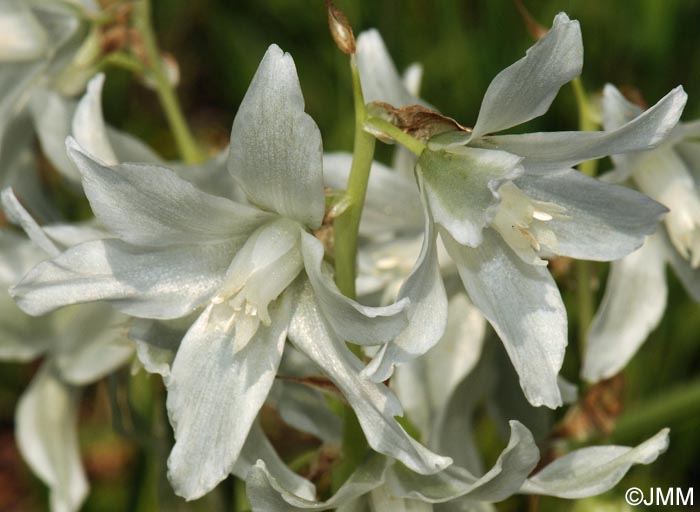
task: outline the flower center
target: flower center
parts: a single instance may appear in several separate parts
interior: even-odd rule
[[[228,270],[223,283],[218,292],[211,300],[214,306],[210,320],[216,322],[219,327],[232,334],[234,353],[245,347],[255,334],[261,324],[269,326],[272,322],[267,308],[291,283],[303,268],[303,263],[300,245],[300,225],[295,221],[287,219],[279,219],[261,227],[251,235],[236,255]]]
[[[567,220],[566,209],[556,204],[532,199],[511,182],[507,182],[498,189],[501,198],[501,202],[491,225],[502,237],[521,259],[530,264],[546,266],[547,262],[539,257],[539,253],[544,248],[555,254],[558,248],[558,242],[554,231],[546,224],[551,220]]]

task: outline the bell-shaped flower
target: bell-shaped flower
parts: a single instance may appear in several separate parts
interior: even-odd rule
[[[696,141],[700,132],[697,122],[679,124],[667,142],[650,151],[614,156],[615,169],[602,178],[608,181],[625,182],[666,206],[670,209],[656,233],[648,237],[643,247],[622,259],[612,263],[603,300],[590,328],[582,372],[583,378],[592,383],[612,376],[624,368],[659,322],[666,307],[667,291],[665,268],[668,262],[689,293],[696,301],[700,301],[700,144]],[[606,130],[616,130],[620,126],[645,114],[640,108],[626,100],[614,86],[608,84],[603,91],[603,119]]]
[[[520,378],[522,387],[531,404],[555,407],[562,404],[557,375],[562,364],[567,340],[566,312],[558,290],[546,267],[546,258],[556,254],[577,258],[606,261],[620,258],[639,247],[665,210],[661,205],[627,188],[602,183],[569,168],[576,163],[614,153],[645,149],[660,143],[677,123],[687,95],[678,87],[646,113],[611,132],[563,132],[497,136],[489,134],[521,124],[545,113],[561,86],[580,73],[583,54],[579,24],[560,13],[546,36],[527,51],[526,56],[497,75],[487,89],[473,130],[442,133],[430,139],[418,160],[417,173],[419,184],[448,253],[455,262],[467,292],[501,337]],[[397,74],[392,65],[376,70],[376,63],[391,62],[388,56],[365,59],[365,73]],[[407,89],[374,94],[378,100],[406,96]],[[373,52],[387,52],[382,44],[367,45]],[[380,83],[400,84],[399,80],[384,79]]]
[[[97,218],[115,237],[79,244],[35,268],[12,290],[19,306],[32,314],[41,314],[64,305],[105,300],[124,313],[143,318],[174,319],[201,311],[183,338],[166,381],[168,410],[177,440],[168,461],[169,476],[177,492],[189,500],[204,495],[232,471],[259,410],[272,385],[287,337],[332,379],[356,411],[370,445],[424,474],[439,471],[451,460],[434,454],[409,437],[393,417],[403,414],[398,400],[385,386],[359,377],[360,362],[345,345],[346,340],[365,345],[385,344],[406,326],[406,300],[383,308],[368,308],[344,297],[330,279],[321,242],[308,232],[320,227],[324,213],[321,136],[316,125],[304,111],[304,102],[292,58],[273,45],[264,57],[233,123],[228,169],[250,204],[241,204],[224,197],[207,194],[163,166],[138,164],[105,165],[85,152],[73,139],[68,141],[68,152],[82,174],[83,187]]]
[[[50,489],[49,501],[51,511],[77,511],[88,493],[88,484],[80,458],[77,429],[77,412],[82,387],[95,382],[125,363],[133,356],[133,345],[126,337],[128,318],[104,303],[74,306],[37,318],[32,318],[17,308],[5,290],[34,266],[49,257],[57,255],[66,246],[97,237],[101,234],[92,228],[60,224],[39,227],[19,202],[10,188],[2,192],[3,210],[8,219],[23,226],[31,240],[7,229],[0,230],[0,360],[25,361],[44,356],[40,368],[26,391],[20,397],[15,418],[17,442],[21,454],[32,470]]]

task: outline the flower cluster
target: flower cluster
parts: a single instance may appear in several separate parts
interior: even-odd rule
[[[543,433],[531,418],[578,399],[576,388],[560,376],[568,337],[566,308],[547,263],[557,256],[614,262],[607,294],[591,330],[583,377],[593,381],[619,372],[659,319],[664,297],[639,306],[637,316],[619,314],[630,300],[643,301],[648,288],[663,286],[663,263],[669,260],[697,299],[700,295],[700,201],[695,163],[700,157],[696,125],[677,125],[687,97],[679,86],[643,113],[609,85],[604,92],[605,131],[495,134],[545,114],[561,87],[581,73],[583,52],[579,23],[559,13],[547,35],[491,81],[471,130],[452,123],[419,98],[420,69],[412,66],[402,79],[376,30],[362,33],[348,48],[357,80],[360,136],[399,141],[392,169],[360,154],[324,154],[320,130],[307,112],[293,59],[273,43],[264,55],[236,115],[228,148],[204,164],[166,162],[135,138],[107,126],[100,107],[104,75],[95,73],[91,21],[98,8],[90,3],[13,0],[1,4],[0,19],[7,33],[0,42],[3,79],[0,136],[2,207],[9,224],[0,230],[0,275],[5,291],[0,296],[0,357],[23,362],[43,355],[41,366],[16,409],[17,440],[26,462],[51,489],[51,510],[77,510],[88,493],[79,453],[76,426],[80,389],[128,363],[163,377],[174,440],[166,471],[174,491],[189,501],[206,495],[231,474],[244,480],[252,510],[434,510],[481,510],[518,492],[575,499],[596,495],[616,485],[633,464],[650,464],[668,445],[667,429],[636,447],[602,446],[577,449],[537,470]],[[329,495],[320,496],[312,483],[293,471],[277,453],[260,421],[264,404],[274,407],[284,422],[359,461]],[[32,143],[35,131],[48,160],[90,204],[94,218],[72,222],[42,193]],[[335,284],[341,259],[330,238],[353,237],[338,220],[360,214],[357,298]],[[477,405],[487,403],[508,441],[492,468],[483,466],[472,423]],[[614,155],[616,169],[607,180],[596,180],[572,168],[580,162]],[[364,205],[353,200],[354,173],[364,165],[369,171]],[[484,344],[489,324],[503,344]],[[424,114],[428,125],[411,126],[415,111]],[[366,443],[350,444],[353,425]],[[633,188],[610,183],[631,180]]]

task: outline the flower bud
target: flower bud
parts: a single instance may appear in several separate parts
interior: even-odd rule
[[[351,27],[346,17],[343,12],[335,7],[331,0],[326,0],[329,28],[334,41],[341,51],[348,55],[355,55],[356,47],[354,35]]]

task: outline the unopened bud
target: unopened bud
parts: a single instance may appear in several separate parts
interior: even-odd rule
[[[356,50],[355,38],[351,27],[346,17],[341,10],[337,9],[331,0],[326,0],[329,28],[334,41],[341,51],[348,55],[353,55]]]

